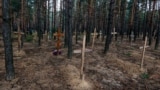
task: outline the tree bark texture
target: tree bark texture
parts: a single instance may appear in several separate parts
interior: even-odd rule
[[[3,0],[2,2],[2,6],[3,20],[2,26],[3,34],[3,39],[5,51],[5,60],[6,74],[6,80],[10,80],[14,79],[15,75],[14,69],[13,58],[13,51],[12,47],[11,34],[10,19],[9,10],[10,12],[9,7],[10,7],[9,4],[10,0]]]

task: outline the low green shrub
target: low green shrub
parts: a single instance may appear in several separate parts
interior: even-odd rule
[[[149,78],[149,74],[147,73],[143,73],[139,76],[143,79],[148,79]]]
[[[25,41],[27,42],[31,42],[33,40],[33,36],[31,35],[26,35]]]

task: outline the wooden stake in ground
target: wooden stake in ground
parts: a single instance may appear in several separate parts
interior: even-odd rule
[[[145,38],[145,41],[143,49],[142,57],[141,66],[141,70],[143,70],[144,59],[146,46],[147,42],[147,35]]]
[[[84,33],[83,41],[82,52],[81,67],[80,73],[80,77],[83,81],[84,79],[84,72],[83,74],[84,69],[83,71],[84,67],[85,55],[85,49],[86,37],[86,33]]]
[[[96,33],[96,29],[95,27],[94,31],[92,44],[92,51],[94,48],[94,44],[96,36],[97,35],[99,34]]]

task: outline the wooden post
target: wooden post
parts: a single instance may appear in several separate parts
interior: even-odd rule
[[[86,33],[84,33],[83,41],[82,52],[81,64],[80,77],[83,81],[84,79],[84,72],[83,74],[84,69],[83,71],[84,67],[85,55],[85,49],[86,37]]]
[[[145,41],[143,49],[142,57],[141,66],[141,70],[143,70],[144,58],[145,52],[147,41],[147,35],[145,38]]]
[[[94,44],[97,33],[96,35],[96,29],[95,27],[94,31],[92,44],[92,51],[94,48]]]

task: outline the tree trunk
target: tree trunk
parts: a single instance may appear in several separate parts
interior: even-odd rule
[[[132,3],[132,8],[130,17],[129,28],[129,34],[128,32],[129,38],[129,42],[132,42],[132,38],[133,38],[131,35],[134,29],[133,25],[133,21],[135,17],[135,8],[136,0],[131,1]]]
[[[68,0],[68,22],[67,20],[68,24],[68,31],[67,29],[68,33],[68,58],[71,59],[72,57],[72,23],[71,25],[72,21],[72,9],[73,1],[72,0]]]
[[[53,27],[54,23],[53,25],[54,20],[54,16],[53,15],[54,11],[53,7],[54,9],[54,0],[52,3],[52,13],[51,18],[52,16],[51,23],[51,39],[53,39],[53,33],[54,25]]]
[[[152,36],[153,32],[154,20],[155,8],[156,4],[156,0],[154,0],[153,3],[152,8],[152,12],[149,25],[151,28],[150,28],[148,33],[149,39],[149,45],[153,44],[152,43]]]
[[[93,3],[92,5],[93,1],[94,0],[88,0],[88,15],[87,24],[86,37],[86,44],[87,46],[90,42],[91,28],[91,21],[92,17],[91,19],[92,15],[92,7]]]
[[[21,0],[21,26],[20,31],[25,32],[24,27],[24,0]],[[23,46],[23,43],[24,35],[22,35],[21,38],[21,47],[20,48],[24,47]]]
[[[108,18],[108,25],[107,30],[108,30],[105,44],[104,53],[104,54],[107,53],[108,49],[109,51],[109,46],[111,42],[112,37],[111,32],[113,28],[112,25],[113,27],[113,18],[114,6],[115,0],[110,0],[110,4]]]
[[[47,41],[48,39],[50,28],[50,2],[49,4],[50,0],[48,0],[48,4],[47,2],[48,8],[48,12],[47,23],[46,27],[47,25]]]
[[[159,14],[158,20],[157,24],[158,22],[157,29],[156,38],[155,49],[157,50],[159,48],[160,38],[160,10],[158,10]]]
[[[5,50],[5,60],[6,74],[6,80],[10,80],[14,79],[15,75],[14,69],[13,58],[13,51],[12,47],[11,34],[10,19],[9,10],[10,12],[9,7],[10,7],[9,4],[10,0],[2,0],[2,6],[3,20],[2,28],[3,32],[3,39]]]
[[[37,11],[37,25],[38,39],[38,46],[41,46],[41,38],[42,34],[41,27],[41,0],[38,0],[38,4],[37,2],[38,6]]]
[[[56,21],[56,0],[53,0],[52,5],[52,18],[51,22],[52,20],[51,27],[51,39],[53,39],[53,33],[55,33],[56,29],[55,25]],[[54,38],[55,40],[55,37]]]
[[[54,33],[56,29],[56,11],[57,13],[56,9],[57,3],[56,1],[58,0],[54,0],[54,5],[53,3],[54,7],[54,20],[53,25],[53,29],[52,33]]]
[[[64,10],[64,17],[63,15],[64,19],[63,22],[64,20],[64,29],[65,35],[64,42],[64,46],[65,48],[68,47],[68,26],[69,22],[67,22],[68,20],[68,15],[67,17],[68,13],[68,5],[67,1],[63,1],[64,7],[65,7]]]
[[[47,7],[46,3],[47,5],[46,0],[44,2],[44,27],[43,25],[44,30],[43,30],[45,34],[46,32],[46,27],[47,17],[46,19],[47,13]]]
[[[120,30],[121,40],[122,42],[124,35],[125,24],[125,20],[126,6],[126,0],[121,0],[121,20],[120,18],[121,22],[121,26]]]

